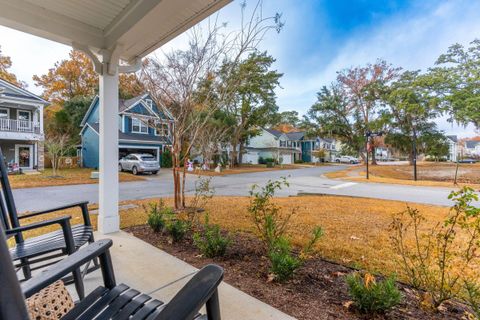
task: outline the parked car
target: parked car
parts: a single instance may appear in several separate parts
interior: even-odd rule
[[[343,163],[358,164],[359,162],[359,160],[357,158],[349,156],[342,156],[334,160],[338,163]]]
[[[466,159],[462,159],[457,162],[462,163],[466,163],[473,164],[477,162],[478,162],[478,160],[470,158],[464,158]]]
[[[119,171],[131,171],[135,175],[146,172],[150,172],[153,174],[157,174],[160,169],[159,161],[153,156],[149,154],[130,154],[125,157],[119,160]]]

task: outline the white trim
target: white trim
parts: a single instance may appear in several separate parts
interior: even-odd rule
[[[29,149],[30,155],[29,160],[30,164],[29,167],[20,167],[22,168],[33,169],[34,156],[33,151],[33,145],[31,144],[15,144],[15,162],[19,165],[20,165],[19,158],[19,148],[22,147],[28,147]]]
[[[122,127],[121,131],[122,129],[122,133],[125,133],[125,115],[122,114],[121,118],[122,124],[121,129]]]
[[[99,132],[94,129],[89,123],[88,123],[84,125],[79,134],[80,135],[82,135],[84,132],[87,126],[91,128],[95,133],[97,133],[98,136]]]
[[[3,79],[0,79],[0,83],[2,83],[6,85],[8,87],[13,90],[21,93],[35,98],[35,100],[39,99],[41,101],[37,101],[37,103],[44,104],[48,104],[50,103],[39,96],[38,96],[30,92],[11,83]],[[8,96],[4,98],[10,98]],[[22,98],[17,98],[20,99]]]
[[[119,144],[119,149],[122,148],[139,149],[148,149],[157,150],[157,161],[160,161],[160,147],[151,147],[147,146],[129,145],[123,145]]]
[[[83,118],[81,123],[80,126],[85,126],[87,120],[91,113],[93,108],[96,103],[96,99],[97,101],[99,98],[99,96],[97,94],[93,99],[90,105],[85,114],[84,118]]]
[[[121,139],[119,139],[119,142],[131,142],[145,144],[157,144],[166,145],[169,143],[165,142],[157,141],[139,140]]]

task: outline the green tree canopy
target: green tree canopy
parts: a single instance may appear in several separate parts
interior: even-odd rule
[[[480,40],[476,39],[469,44],[471,45],[467,48],[459,44],[455,44],[450,47],[446,53],[441,55],[436,62],[436,67],[430,69],[429,73],[432,87],[442,100],[442,108],[450,117],[450,121],[455,121],[461,124],[473,123],[478,129],[480,126]]]

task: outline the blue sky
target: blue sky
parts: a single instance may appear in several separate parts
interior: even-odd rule
[[[348,67],[362,65],[380,58],[405,69],[426,69],[432,66],[438,55],[446,51],[449,45],[456,43],[467,44],[475,38],[480,38],[480,1],[458,0],[443,1],[431,0],[421,1],[365,0],[264,0],[264,14],[282,13],[285,26],[280,34],[270,33],[262,44],[261,49],[266,50],[277,59],[274,67],[285,75],[281,80],[281,88],[277,89],[278,101],[281,110],[296,110],[302,114],[315,102],[317,90],[335,79],[337,71]],[[2,27],[0,27],[0,44],[4,53],[11,56],[14,64],[13,69],[21,79],[29,83],[29,89],[37,93],[42,91],[31,82],[31,75],[45,73],[57,61],[67,57],[68,47]],[[235,1],[219,12],[219,20],[228,22],[232,28],[239,25],[240,1]],[[474,135],[473,128],[459,128],[446,123],[445,119],[438,119],[439,126],[448,133],[457,133],[463,136]],[[184,46],[186,37],[180,37],[166,45],[164,50]],[[247,10],[253,6],[256,0],[247,0]]]

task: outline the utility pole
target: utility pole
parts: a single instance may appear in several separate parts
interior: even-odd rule
[[[413,148],[413,157],[414,175],[414,181],[417,181],[417,156],[416,139],[417,139],[415,127],[413,127],[413,142],[412,140]]]

